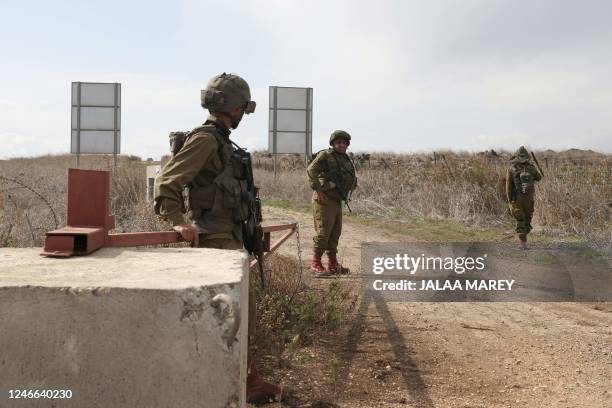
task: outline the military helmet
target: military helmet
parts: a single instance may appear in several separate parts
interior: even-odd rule
[[[203,108],[207,109],[211,112],[229,112],[237,108],[243,108],[246,114],[254,113],[256,104],[251,98],[250,89],[248,83],[238,75],[223,73],[212,78],[208,83],[205,89],[201,90],[201,104]]]
[[[338,139],[342,139],[346,141],[348,146],[350,143],[351,138],[350,134],[345,131],[341,130],[335,130],[335,131],[331,133],[329,141],[330,146],[334,146],[333,145],[334,140]]]
[[[525,163],[529,162],[530,157],[528,152],[524,146],[520,146],[511,158],[511,162],[516,163]]]

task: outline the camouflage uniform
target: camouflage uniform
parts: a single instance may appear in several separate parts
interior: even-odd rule
[[[319,152],[307,169],[310,185],[313,190],[312,201],[314,224],[316,234],[313,239],[314,256],[320,260],[321,255],[326,251],[330,258],[335,260],[340,236],[342,229],[342,201],[356,188],[357,182],[354,166],[348,156],[337,152],[333,148]],[[326,194],[327,198],[320,203],[316,201],[318,191]],[[332,134],[331,145],[334,135]]]
[[[534,210],[535,192],[535,182],[540,181],[542,177],[534,165],[529,162],[529,155],[526,149],[522,145],[511,159],[511,167],[507,170],[506,177],[506,197],[509,204],[509,208],[511,213],[516,220],[516,231],[522,241],[526,240],[526,236],[532,229],[531,223]]]
[[[338,242],[341,234],[342,226],[342,195],[333,181],[324,176],[329,173],[335,173],[341,189],[348,194],[356,187],[356,177],[354,169],[350,160],[346,154],[339,154],[331,148],[318,154],[308,167],[307,171],[311,187],[313,191],[312,201],[314,221],[316,234],[313,240],[315,253],[321,255],[326,251],[330,253],[337,253]],[[316,202],[316,191],[323,191],[328,198],[321,203]]]
[[[203,126],[196,128],[187,135],[183,145],[177,149],[171,144],[174,155],[156,178],[154,206],[156,214],[169,221],[175,226],[186,223],[182,214],[187,213],[188,221],[199,231],[199,247],[237,250],[243,248],[242,229],[249,210],[244,194],[247,190],[246,171],[234,154],[234,148],[229,138],[230,131],[221,119],[211,114]],[[201,106],[211,112],[225,112],[232,121],[232,127],[236,128],[242,116],[237,117],[228,114],[240,108],[241,114],[254,112],[256,103],[250,100],[250,90],[246,81],[236,75],[224,73],[213,78],[201,93]],[[255,363],[249,351],[249,367],[247,377],[247,400],[252,401],[272,398],[280,393],[279,387],[264,380],[257,372]],[[249,288],[248,335],[251,344],[255,334],[256,312],[255,283],[251,279]]]
[[[230,132],[221,121],[211,114],[204,125],[191,132],[183,147],[164,167],[156,178],[154,208],[156,213],[171,222],[173,226],[186,223],[182,212],[186,211],[188,220],[199,232],[199,248],[243,249],[242,236],[242,218],[246,213],[241,202],[231,208],[225,205],[230,201],[237,201],[234,193],[228,191],[233,186],[239,189],[246,188],[244,179],[225,180],[222,174],[227,167],[231,167],[231,154],[233,148],[229,139]],[[254,335],[255,310],[253,289],[249,297],[249,335]],[[228,185],[218,185],[223,181]]]
[[[235,177],[231,158],[233,147],[229,138],[230,132],[220,120],[211,114],[204,125],[193,130],[190,134],[181,150],[165,165],[155,181],[155,209],[156,213],[172,222],[173,226],[185,223],[183,212],[187,212],[188,218],[198,230],[203,241],[210,239],[242,240],[242,221],[247,217],[248,209],[240,199],[240,193],[246,190],[246,181]]]

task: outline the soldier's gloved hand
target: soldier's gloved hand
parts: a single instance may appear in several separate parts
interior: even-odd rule
[[[321,191],[317,191],[316,194],[317,196],[315,200],[317,203],[321,203],[325,200],[327,199],[327,195],[323,192]]]
[[[188,224],[180,224],[173,227],[174,230],[178,232],[185,241],[191,242],[191,247],[197,247],[199,243],[199,234],[197,229],[192,226]]]

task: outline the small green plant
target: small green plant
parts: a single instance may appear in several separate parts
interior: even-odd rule
[[[318,338],[340,328],[352,313],[355,296],[350,288],[340,280],[329,281],[329,285],[322,288],[308,286],[301,278],[301,271],[294,259],[274,254],[270,259],[271,273],[265,288],[258,287],[257,340],[257,348],[272,356],[278,367],[289,366],[301,346],[310,344]]]

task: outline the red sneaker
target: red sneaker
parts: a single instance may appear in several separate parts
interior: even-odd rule
[[[319,255],[313,255],[313,258],[311,264],[311,272],[313,276],[317,278],[324,277],[328,277],[334,274],[324,268],[321,262],[321,256]]]

